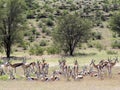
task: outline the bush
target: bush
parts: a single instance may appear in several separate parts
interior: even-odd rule
[[[100,51],[104,49],[104,47],[102,46],[103,45],[98,42],[96,42],[95,45],[96,48]]]
[[[31,50],[29,51],[31,55],[43,55],[44,51],[44,49],[37,45],[38,46],[34,45],[36,46],[29,49]]]
[[[61,52],[59,48],[55,47],[48,47],[47,49],[47,53],[50,54],[59,54]]]
[[[96,39],[101,40],[102,38],[102,36],[100,32],[92,32],[93,41],[94,40]]]
[[[117,51],[113,51],[109,50],[108,49],[107,54],[113,55],[114,53],[115,55],[119,53]]]
[[[42,22],[39,22],[38,27],[41,28],[42,28],[43,24]]]
[[[24,41],[21,43],[21,48],[22,46],[24,50],[27,50],[29,45],[29,43]]]
[[[34,54],[39,55],[43,55],[44,51],[44,49],[40,47],[37,47],[36,49],[36,53]]]
[[[27,19],[34,19],[35,18],[34,14],[35,15],[34,11],[30,10],[27,14]]]
[[[44,26],[42,29],[42,33],[46,33],[46,35],[50,35],[51,33],[51,31]]]
[[[36,29],[34,28],[32,28],[32,33],[35,34],[36,33]]]
[[[34,36],[30,36],[28,40],[31,42],[33,42],[35,38]]]
[[[87,44],[88,48],[93,48],[94,47],[94,43],[90,41],[88,41]]]
[[[47,44],[45,40],[41,40],[40,45],[41,46],[46,46]]]
[[[115,40],[112,44],[112,48],[115,48],[113,49],[118,48],[120,49],[120,40]]]
[[[46,24],[48,26],[53,26],[54,24],[52,20],[51,19],[47,19]]]

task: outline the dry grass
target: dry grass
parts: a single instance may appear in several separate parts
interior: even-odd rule
[[[89,77],[85,77],[84,80],[78,81],[61,81],[49,82],[33,81],[16,81],[18,80],[12,81],[0,81],[0,90],[68,90],[66,89],[73,90],[94,90],[92,89],[97,90],[120,90],[120,86],[119,88],[120,83],[119,81],[120,77],[116,75],[114,78],[110,79],[99,80],[98,78]]]

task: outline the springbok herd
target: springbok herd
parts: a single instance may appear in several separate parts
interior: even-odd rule
[[[49,65],[45,60],[44,58],[40,63],[40,61],[28,63],[24,62],[20,63],[16,63],[12,64],[9,62],[4,63],[6,64],[1,64],[0,67],[0,73],[1,77],[3,75],[8,75],[9,77],[9,79],[15,79],[16,73],[17,72],[16,69],[18,67],[22,67],[24,72],[24,78],[28,80],[35,80],[48,81],[52,81],[61,80],[62,76],[63,77],[67,80],[71,80],[71,79],[75,80],[79,80],[84,78],[85,76],[89,76],[93,77],[96,76],[101,79],[103,79],[105,74],[106,69],[107,70],[108,76],[110,79],[112,76],[112,69],[118,61],[118,57],[116,57],[112,59],[108,58],[108,60],[102,60],[97,64],[95,64],[95,60],[92,60],[89,66],[83,66],[83,67],[80,71],[80,68],[77,60],[75,60],[73,66],[68,65],[67,66],[66,61],[63,57],[62,59],[58,61],[59,65],[59,69],[57,70],[52,71],[52,73],[50,73],[49,66]]]

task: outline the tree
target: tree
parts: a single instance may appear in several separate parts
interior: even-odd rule
[[[120,11],[119,13],[115,13],[112,17],[110,22],[111,30],[115,31],[116,32],[120,35]]]
[[[7,58],[10,58],[10,56],[12,48],[13,45],[20,40],[22,32],[24,27],[25,19],[24,15],[25,11],[25,4],[24,0],[0,0],[0,43],[1,41],[0,45],[3,46],[3,47],[5,50]]]
[[[91,31],[90,29],[92,25],[90,21],[86,19],[84,19],[80,17],[76,14],[72,14],[74,15],[66,15],[61,18],[59,19],[61,20],[57,20],[60,22],[58,22],[56,30],[54,30],[53,36],[54,40],[58,45],[59,43],[59,45],[65,53],[68,53],[69,51],[69,55],[73,56],[73,53],[78,44],[79,43],[83,43],[81,42],[87,41],[87,40],[89,37]]]

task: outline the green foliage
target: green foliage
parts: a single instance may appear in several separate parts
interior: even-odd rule
[[[103,45],[98,42],[96,42],[95,45],[96,48],[100,51],[104,49]]]
[[[42,28],[43,24],[42,22],[39,22],[38,27],[41,28]]]
[[[120,33],[120,11],[119,13],[115,13],[111,19],[110,23],[111,29],[112,30],[118,33],[119,35]]]
[[[61,52],[59,48],[54,46],[50,47],[47,48],[47,53],[50,54],[59,54]]]
[[[36,38],[32,35],[27,39],[31,42],[33,42],[35,39]]]
[[[42,33],[46,33],[46,35],[51,35],[51,32],[47,27],[43,26],[42,31]]]
[[[1,34],[0,41],[4,42],[1,45],[4,47],[6,54],[7,57],[10,57],[10,54],[12,50],[11,50],[13,45],[16,43],[18,43],[18,41],[22,40],[21,35],[24,29],[25,29],[24,26],[25,22],[25,18],[24,13],[25,15],[26,6],[24,0],[0,0],[0,14],[1,12],[0,17],[0,36]]]
[[[6,75],[2,75],[1,77],[0,75],[0,80],[4,80],[4,81],[8,80],[8,76]]]
[[[107,52],[107,54],[112,55],[117,55],[119,53],[116,51],[109,50],[105,52]]]
[[[27,13],[27,19],[34,19],[35,18],[34,14],[35,16],[35,12],[33,10],[29,10]]]
[[[34,28],[32,28],[32,33],[35,34],[36,34],[36,29]]]
[[[24,41],[20,44],[21,48],[22,46],[24,50],[27,50],[29,45],[31,45],[27,42]]]
[[[0,62],[1,65],[3,63],[1,59]]]
[[[96,39],[101,40],[102,38],[102,36],[100,32],[92,32],[92,37],[94,41]]]
[[[74,50],[80,41],[80,43],[87,41],[88,38],[89,40],[89,35],[91,31],[90,29],[92,26],[91,27],[91,22],[89,20],[85,19],[82,18],[75,14],[71,15],[66,15],[60,18],[61,19],[57,21],[60,21],[57,23],[57,27],[55,31],[54,29],[53,37],[55,41],[55,42],[59,43],[62,50],[68,50],[69,54],[72,55],[73,55]]]
[[[40,42],[40,46],[46,46],[47,44],[45,40],[41,40]]]
[[[119,48],[120,50],[120,40],[115,40],[114,42],[113,40],[112,47],[113,48],[116,49],[114,48]]]
[[[46,24],[48,26],[53,26],[54,24],[52,20],[51,19],[47,19]]]
[[[43,55],[44,51],[44,49],[37,45],[33,46],[35,47],[31,47],[29,51],[31,55]]]

